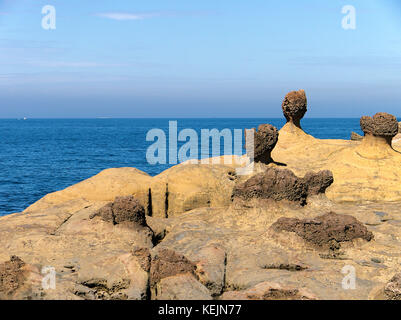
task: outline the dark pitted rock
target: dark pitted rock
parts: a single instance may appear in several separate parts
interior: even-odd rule
[[[306,95],[304,90],[300,90],[298,91],[292,91],[286,95],[282,104],[282,109],[287,122],[291,122],[300,127],[300,121],[306,113],[307,109],[307,100]]]
[[[369,241],[373,239],[373,234],[360,222],[354,217],[347,215],[340,215],[332,212],[315,218],[302,220],[295,218],[280,218],[271,226],[272,230],[278,232],[282,231],[293,232],[295,233],[306,241],[321,248],[326,248],[334,250],[339,249],[342,242],[347,242],[359,238]]]
[[[376,113],[373,117],[363,116],[360,120],[360,124],[361,128],[365,134],[370,134],[376,136],[389,138],[393,138],[397,134],[399,129],[398,122],[395,116],[387,113]]]
[[[294,287],[282,286],[281,284],[268,282],[262,282],[249,289],[240,291],[229,291],[224,293],[220,298],[220,300],[317,300],[317,297],[307,290],[303,288],[299,289]]]
[[[388,300],[401,300],[401,273],[398,273],[388,282],[384,288],[384,292],[385,296]]]
[[[3,262],[5,263],[0,264],[0,297],[3,295],[7,296],[11,295],[23,284],[25,280],[24,271],[20,269],[26,264],[17,256],[11,256],[9,261]]]
[[[175,251],[168,249],[164,248],[159,250],[153,257],[151,262],[150,275],[150,284],[153,288],[161,279],[181,274],[191,274],[197,279],[196,272],[196,265],[190,261],[184,256],[175,252]]]
[[[351,140],[354,141],[361,141],[363,138],[364,137],[358,134],[359,133],[351,132]]]
[[[91,217],[99,216],[105,221],[109,222],[113,222],[113,224],[119,224],[123,222],[131,222],[136,225],[146,227],[145,209],[139,202],[139,201],[132,196],[127,196],[123,197],[117,197],[113,203],[110,203],[103,207]]]
[[[242,183],[234,187],[233,194],[233,198],[239,198],[247,201],[254,198],[265,199],[271,199],[277,201],[286,200],[304,205],[308,196],[313,194],[324,193],[326,189],[333,181],[333,177],[330,171],[322,171],[318,173],[309,173],[303,178],[299,178],[291,171],[287,169],[278,169],[273,167],[269,167],[265,171],[254,176]]]
[[[277,128],[269,124],[263,124],[259,126],[257,132],[254,128],[249,130],[254,131],[254,162],[261,162],[267,164],[272,162],[271,153],[277,143],[279,134]]]
[[[149,248],[139,247],[134,247],[132,251],[133,256],[136,257],[137,260],[141,267],[144,271],[148,272],[150,271],[151,263],[151,256]]]
[[[309,172],[304,176],[303,181],[307,186],[308,188],[308,196],[313,195],[322,194],[320,193],[325,193],[326,189],[334,182],[334,180],[332,172],[328,170],[324,170],[317,173],[311,172]]]

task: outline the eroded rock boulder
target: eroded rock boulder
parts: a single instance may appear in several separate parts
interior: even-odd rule
[[[374,136],[389,138],[391,140],[395,136],[396,136],[399,130],[399,126],[396,117],[392,115],[387,113],[382,112],[376,114],[372,117],[366,116],[361,117],[360,121],[360,125],[365,135],[370,134]]]
[[[124,222],[128,222],[141,227],[147,227],[145,215],[145,210],[138,200],[132,196],[126,196],[122,197],[116,197],[114,202],[112,202],[101,208],[101,209],[91,216],[92,219],[96,216],[100,216],[103,220],[107,222],[111,222],[116,225]]]
[[[328,186],[330,186],[333,181],[333,176],[330,171],[323,171],[316,173],[311,172],[306,174],[304,178],[299,178],[291,171],[287,169],[278,169],[270,166],[267,170],[252,177],[246,181],[237,185],[236,186],[233,191],[233,198],[239,198],[246,201],[252,199],[271,199],[275,201],[287,200],[291,202],[295,202],[305,206],[308,195],[314,195],[320,193],[324,193]]]
[[[197,255],[196,272],[200,282],[207,287],[213,296],[217,296],[221,294],[224,288],[225,282],[226,253],[223,249],[218,246],[214,245],[210,245],[200,249]]]
[[[22,268],[25,264],[19,257],[15,256],[11,256],[9,261],[3,262],[5,263],[0,264],[0,298],[10,296],[15,293],[18,288],[22,286],[25,281],[26,277]]]
[[[315,218],[313,219],[305,219],[301,220],[296,218],[289,218],[283,217],[277,220],[271,227],[271,229],[277,232],[285,231],[289,232],[293,232],[306,241],[320,248],[337,250],[336,249],[340,249],[341,243],[351,241],[359,238],[368,241],[373,240],[373,234],[360,222],[355,218],[349,215],[342,215],[331,212]]]
[[[308,195],[316,195],[321,193],[325,193],[326,190],[334,181],[333,175],[331,171],[327,170],[324,170],[317,173],[312,172],[308,172],[304,177],[303,180],[302,178],[304,184],[306,184],[308,191]]]
[[[240,291],[230,291],[226,292],[221,296],[220,300],[317,300],[317,297],[305,289],[299,289],[292,287],[287,286],[283,286],[277,283],[266,282],[262,282],[251,288],[246,290]]]
[[[385,286],[384,289],[384,294],[387,300],[401,300],[401,273],[397,273]]]
[[[170,249],[163,248],[158,250],[154,255],[151,262],[150,275],[150,282],[151,288],[154,288],[158,282],[165,278],[181,274],[188,274],[192,275],[196,277],[196,265],[192,262],[188,260],[185,256],[181,255]]]
[[[351,132],[351,140],[354,141],[361,141],[363,138],[364,137],[355,132]]]
[[[306,113],[307,109],[307,100],[306,95],[304,90],[300,90],[298,91],[294,91],[290,92],[286,95],[282,104],[282,109],[287,122],[291,122],[300,128],[300,121]]]
[[[263,124],[259,126],[257,132],[254,128],[249,130],[254,132],[254,162],[261,162],[267,164],[272,162],[271,153],[277,143],[279,134],[277,128],[269,124]],[[246,133],[245,139],[247,135]]]
[[[144,271],[148,272],[150,271],[151,263],[151,254],[149,248],[141,247],[134,247],[132,251],[133,256],[136,257],[137,260],[139,264]]]

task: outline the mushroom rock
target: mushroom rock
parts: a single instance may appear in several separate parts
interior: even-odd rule
[[[300,120],[302,119],[305,114],[307,110],[307,100],[306,95],[304,90],[300,90],[298,91],[292,91],[286,95],[282,104],[282,109],[287,122],[289,122],[300,128],[301,128],[300,124]]]
[[[387,113],[382,112],[376,114],[372,117],[365,116],[361,117],[360,122],[361,128],[365,134],[365,136],[372,135],[376,137],[380,137],[386,140],[390,145],[392,138],[396,136],[399,131],[399,125],[396,117],[392,115]]]
[[[329,169],[333,172],[336,181],[327,193],[328,198],[338,201],[397,201],[401,200],[401,190],[399,179],[401,172],[399,164],[401,160],[401,154],[392,147],[392,138],[397,135],[398,129],[398,123],[396,118],[392,115],[385,113],[378,113],[372,117],[363,116],[359,122],[365,135],[362,141],[356,145],[345,148],[331,155],[325,163],[325,167]]]
[[[272,162],[271,153],[277,143],[279,135],[277,128],[269,124],[263,124],[259,126],[256,132],[255,128],[249,130],[254,131],[254,161],[263,163],[268,164]],[[246,133],[245,139],[247,135]]]
[[[358,148],[358,152],[365,157],[374,158],[378,158],[389,157],[394,151],[391,146],[392,139],[398,134],[398,123],[396,117],[387,113],[376,113],[373,117],[363,116],[360,120],[360,124],[365,136],[361,144]]]

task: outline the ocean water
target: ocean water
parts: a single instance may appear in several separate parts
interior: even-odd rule
[[[168,134],[169,119],[29,119],[25,120],[9,119],[0,119],[0,216],[21,211],[48,193],[60,190],[90,177],[105,169],[115,167],[135,167],[154,176],[167,168],[171,165],[149,165],[146,159],[146,150],[153,142],[146,141],[146,134],[150,129],[159,128]],[[362,134],[359,125],[359,119],[303,119],[302,124],[304,131],[318,138],[349,139],[351,130]],[[285,119],[170,119],[178,121],[178,129],[191,128],[197,131],[200,136],[200,129],[240,129],[257,127],[261,123],[269,123],[280,129],[285,123]]]

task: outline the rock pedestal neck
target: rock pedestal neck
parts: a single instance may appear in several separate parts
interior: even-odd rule
[[[298,91],[294,91],[290,92],[286,95],[282,104],[282,109],[287,122],[289,122],[300,128],[301,128],[300,121],[304,116],[307,110],[307,100],[306,95],[304,90],[300,90]]]

